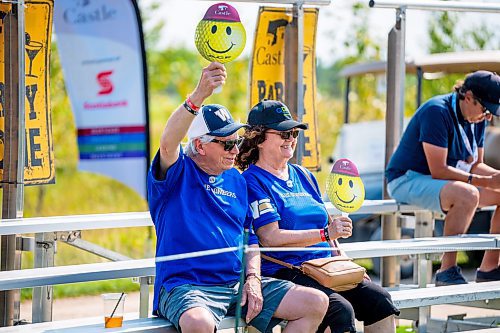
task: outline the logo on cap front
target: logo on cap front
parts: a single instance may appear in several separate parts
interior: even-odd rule
[[[278,113],[281,113],[285,115],[286,116],[284,117],[291,118],[291,114],[286,106],[282,106],[277,108],[274,110]]]
[[[229,120],[231,117],[228,110],[224,108],[221,108],[214,112],[214,114],[218,117],[223,121],[225,122]]]

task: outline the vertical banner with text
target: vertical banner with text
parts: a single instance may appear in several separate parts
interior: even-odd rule
[[[54,16],[56,36],[67,90],[75,117],[78,134],[79,160],[79,169],[106,175],[127,185],[146,198],[146,177],[149,160],[149,146],[147,80],[142,25],[136,0],[65,0],[56,2]]]
[[[286,8],[260,7],[258,21],[256,29],[250,75],[250,107],[254,105],[263,99],[273,99],[286,102],[285,89],[285,35],[286,28],[292,21],[292,9]],[[316,31],[318,16],[318,8],[307,8],[304,10],[303,71],[304,97],[304,115],[302,121],[308,124],[309,128],[305,133],[305,144],[304,155],[302,159],[302,165],[312,170],[319,170],[320,166],[319,153],[319,146],[316,119],[316,58],[315,51]]]
[[[26,185],[47,184],[55,181],[55,172],[50,103],[49,78],[49,67],[53,5],[53,0],[34,0],[25,2],[25,89],[26,153],[24,177]],[[6,112],[17,112],[17,110],[5,110],[5,80],[7,76],[5,65],[5,40],[9,37],[5,35],[4,17],[11,11],[11,4],[0,3],[0,16],[2,20],[0,24],[0,136],[0,180],[3,176],[4,145],[6,141],[4,137],[4,129]]]

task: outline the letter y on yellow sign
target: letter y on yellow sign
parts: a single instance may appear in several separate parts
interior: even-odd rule
[[[50,111],[49,66],[53,9],[53,0],[26,0],[25,17],[25,109],[26,131],[26,157],[24,162],[25,170],[24,174],[25,184],[44,184],[54,182],[55,172],[52,131]],[[12,8],[12,4],[0,3],[0,134],[0,180],[3,176],[4,164],[4,143],[8,142],[4,136],[5,114],[11,110],[6,110],[5,95],[5,86],[8,68],[5,68],[5,38],[10,38],[5,35],[6,28],[4,24]]]

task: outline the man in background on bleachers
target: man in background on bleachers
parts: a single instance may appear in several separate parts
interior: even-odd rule
[[[432,98],[418,109],[409,124],[386,170],[389,194],[398,201],[419,206],[427,209],[446,213],[444,232],[445,236],[461,234],[466,232],[478,207],[493,205],[497,206],[492,218],[490,232],[494,234],[500,234],[500,171],[484,163],[484,148],[485,127],[493,115],[500,116],[500,78],[497,74],[486,71],[477,71],[467,76],[462,84],[455,85],[453,93]],[[457,252],[448,252],[443,255],[440,268],[435,277],[436,285],[467,284],[457,263]],[[499,250],[485,252],[481,265],[476,273],[476,282],[500,280],[500,265]]]

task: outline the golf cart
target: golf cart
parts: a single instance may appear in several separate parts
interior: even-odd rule
[[[366,199],[382,199],[384,175],[385,129],[385,120],[350,122],[351,103],[355,94],[351,88],[353,79],[369,75],[379,76],[383,83],[385,79],[387,63],[380,61],[346,66],[340,73],[346,81],[344,112],[344,123],[337,140],[335,149],[330,158],[331,163],[340,158],[349,158],[357,165],[366,190]],[[414,110],[418,108],[422,102],[422,93],[423,87],[429,80],[436,80],[450,74],[465,74],[481,69],[500,73],[500,51],[476,51],[452,53],[435,54],[417,58],[406,63],[407,76],[416,75],[416,104]],[[354,223],[353,236],[347,241],[381,240],[380,215],[352,215]],[[485,142],[485,162],[500,170],[500,119],[495,118],[488,127]],[[469,233],[488,233],[492,212],[478,212],[469,229]],[[412,276],[413,266],[411,258],[402,258],[401,265],[401,278]],[[436,221],[435,235],[442,235],[443,227],[443,221]],[[413,229],[402,228],[402,238],[413,237]],[[482,257],[482,251],[470,252],[469,259],[478,260],[478,255]],[[374,258],[374,272],[379,273],[379,258]],[[441,93],[449,93],[452,87],[446,86]],[[409,120],[405,119],[405,126]]]

